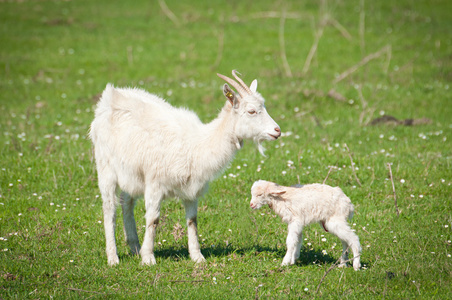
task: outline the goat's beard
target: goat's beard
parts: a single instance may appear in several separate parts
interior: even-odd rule
[[[258,150],[262,156],[266,157],[265,152],[266,149],[265,148],[262,144],[262,142],[266,139],[264,139],[260,137],[256,137],[255,139],[254,137],[254,142],[256,145],[258,149]]]

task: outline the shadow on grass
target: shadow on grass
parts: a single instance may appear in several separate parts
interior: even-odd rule
[[[286,252],[286,248],[266,247],[258,245],[243,248],[232,245],[227,246],[220,246],[204,247],[200,249],[206,259],[213,258],[220,258],[234,255],[239,257],[267,255],[277,259],[278,266],[281,262]],[[321,250],[312,249],[310,250],[302,248],[299,259],[297,260],[296,265],[301,266],[305,266],[315,264],[335,264],[339,257],[330,256],[329,254],[324,255]],[[188,260],[190,259],[187,247],[163,247],[155,251],[156,258],[170,259],[178,261],[181,260]],[[123,255],[120,259],[126,259],[127,255]]]

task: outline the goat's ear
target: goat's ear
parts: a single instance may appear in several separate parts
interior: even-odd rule
[[[223,88],[223,92],[226,97],[234,108],[237,108],[239,103],[237,97],[235,93],[228,85],[229,84],[224,84]]]
[[[253,80],[250,86],[250,90],[253,92],[256,92],[257,88],[257,80],[255,80],[257,79]]]
[[[286,191],[282,190],[278,190],[280,191],[274,191],[270,193],[270,194],[274,196],[278,196],[282,195],[286,193]]]
[[[272,187],[269,191],[269,195],[273,196],[273,197],[282,199],[282,197],[281,196],[286,193],[286,189],[285,191],[282,187],[279,186],[275,186],[277,187]]]

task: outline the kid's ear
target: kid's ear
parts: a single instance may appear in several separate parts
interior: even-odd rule
[[[269,194],[270,195],[276,198],[277,198],[286,193],[286,191],[283,187],[279,186],[275,186],[273,187],[272,187],[268,190]]]
[[[280,191],[275,191],[270,193],[270,195],[277,196],[278,196],[282,195],[286,193],[287,192],[282,190]]]

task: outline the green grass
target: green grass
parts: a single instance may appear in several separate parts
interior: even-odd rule
[[[189,5],[171,0],[165,2],[177,18],[177,25],[165,15],[156,1],[0,1],[0,299],[75,298],[291,298],[452,298],[451,170],[452,110],[452,26],[450,1],[326,1],[322,7],[318,1],[209,1],[191,1]],[[109,81],[119,86],[138,86],[164,97],[173,105],[189,107],[205,122],[213,119],[224,102],[216,72],[228,75],[232,69],[239,69],[247,83],[257,77],[269,112],[287,134],[276,142],[266,143],[267,157],[261,157],[251,143],[247,143],[226,171],[211,183],[209,192],[200,201],[198,218],[200,239],[207,264],[196,265],[188,257],[184,212],[180,201],[168,200],[163,205],[156,247],[157,266],[141,267],[139,257],[130,256],[122,231],[121,213],[118,209],[117,240],[120,262],[118,267],[108,267],[105,253],[101,205],[90,143],[87,134],[98,96]],[[304,246],[297,266],[279,267],[285,252],[286,227],[267,207],[253,212],[249,207],[251,184],[259,178],[285,184],[323,182],[329,173],[326,183],[340,186],[353,201],[356,212],[352,223],[363,245],[362,270],[334,269],[321,279],[340,256],[340,241],[315,225],[306,228]],[[430,118],[431,123],[416,126],[368,125],[369,121],[384,113],[402,119]],[[284,28],[285,52],[293,77],[286,76],[280,45],[280,18],[259,17],[259,12],[287,12]],[[326,15],[346,29],[341,32],[331,21],[325,27],[307,73],[301,72],[321,22]],[[339,82],[333,82],[341,73],[388,45],[392,54],[375,57]],[[144,204],[141,200],[135,209],[140,237],[144,234]],[[396,215],[388,162],[391,166],[400,216]],[[348,100],[340,102],[326,95],[333,88]],[[350,156],[356,165],[356,178],[351,167]]]

